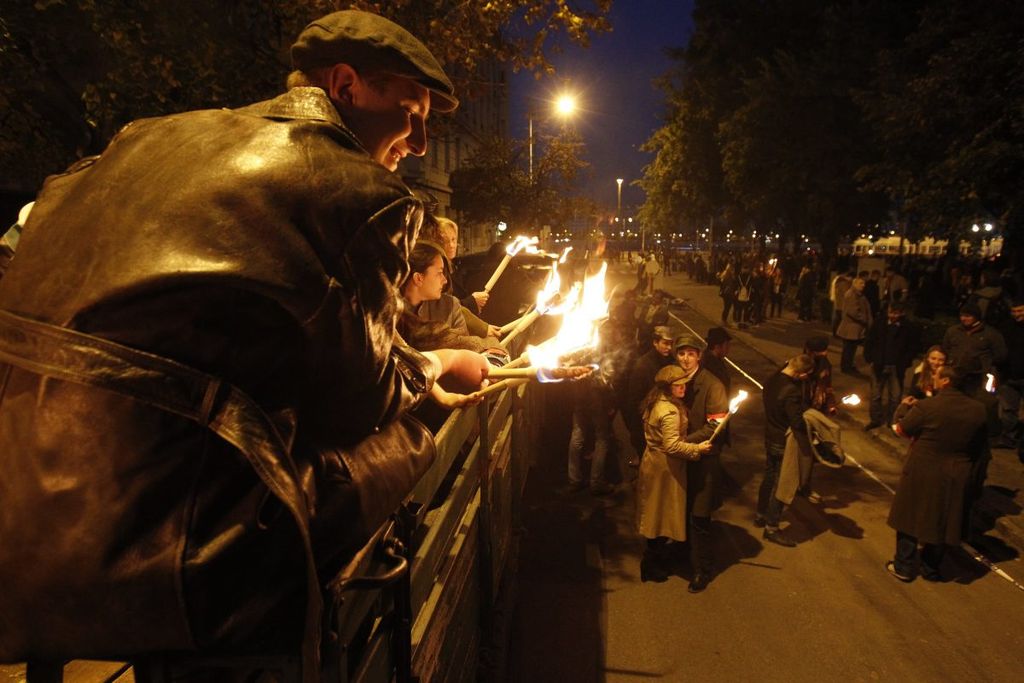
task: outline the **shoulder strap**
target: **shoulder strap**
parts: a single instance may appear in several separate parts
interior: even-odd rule
[[[322,601],[309,532],[310,512],[289,450],[269,418],[259,405],[238,388],[218,378],[161,356],[131,348],[93,335],[29,319],[0,309],[0,360],[33,373],[75,383],[97,387],[129,397],[151,406],[186,418],[208,428],[240,451],[264,484],[289,510],[299,531],[306,556],[307,606],[303,647],[303,676],[310,682],[319,680],[319,648]]]

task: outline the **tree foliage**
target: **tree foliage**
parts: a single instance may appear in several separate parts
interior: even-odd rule
[[[467,222],[493,224],[500,220],[507,222],[514,231],[529,231],[541,225],[564,222],[586,208],[573,195],[576,180],[588,165],[582,158],[583,145],[577,132],[566,128],[559,136],[541,138],[539,147],[543,152],[535,159],[533,179],[525,169],[523,161],[527,154],[527,143],[516,139],[494,138],[484,141],[464,166],[452,172],[453,206]]]
[[[859,98],[881,143],[882,154],[875,163],[865,165],[859,176],[867,185],[891,195],[918,231],[955,233],[981,220],[1000,220],[1007,228],[1008,236],[1018,243],[1024,230],[1024,88],[1024,6],[1005,0],[984,3],[934,2],[922,12],[920,24],[903,45],[881,52],[874,85]]]
[[[657,154],[641,182],[648,195],[642,214],[650,225],[729,214],[755,226],[775,226],[788,234],[808,233],[833,246],[841,234],[859,234],[858,224],[879,223],[895,211],[901,220],[935,233],[988,215],[1003,221],[1012,234],[1021,216],[1024,143],[1024,9],[1009,0],[972,4],[949,0],[911,0],[899,4],[873,0],[724,0],[697,2],[694,35],[688,46],[673,53],[676,65],[662,82],[671,115],[645,146]]]
[[[607,30],[611,0],[571,3],[566,0],[493,0],[485,3],[456,0],[391,0],[346,2],[321,0],[135,0],[129,3],[88,0],[39,0],[5,3],[0,13],[0,188],[34,190],[45,175],[62,169],[77,157],[101,150],[116,130],[132,119],[199,108],[238,106],[280,93],[289,67],[289,46],[305,23],[334,9],[356,7],[375,11],[398,21],[423,40],[453,74],[461,95],[471,94],[486,84],[473,80],[479,65],[495,60],[539,73],[553,70],[548,59],[554,38],[559,35],[585,45],[593,32]]]

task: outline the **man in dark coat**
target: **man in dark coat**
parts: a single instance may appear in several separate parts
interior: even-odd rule
[[[306,656],[312,658],[320,628],[318,578],[351,557],[402,500],[434,457],[432,435],[405,416],[446,368],[444,357],[416,353],[395,336],[399,288],[422,217],[422,206],[395,172],[402,157],[425,154],[427,115],[457,107],[451,83],[429,51],[413,35],[377,14],[336,12],[309,24],[293,46],[288,93],[237,110],[213,109],[140,120],[125,127],[99,157],[87,158],[45,182],[10,268],[0,282],[0,343],[5,391],[0,397],[0,501],[0,586],[0,662],[44,653],[81,657],[162,650],[262,651],[264,642],[288,648],[306,625]]]
[[[936,396],[918,401],[912,397],[905,398],[897,412],[897,432],[912,441],[887,522],[897,533],[895,558],[886,563],[887,570],[900,581],[911,582],[918,573],[918,559],[922,579],[941,581],[940,564],[947,545],[958,546],[965,531],[965,518],[969,512],[968,491],[973,464],[984,455],[987,445],[986,416],[984,405],[962,393],[963,376],[955,368],[947,366],[940,370]],[[924,544],[919,555],[918,543]]]
[[[810,452],[803,412],[807,407],[803,401],[803,383],[810,377],[814,367],[813,360],[807,355],[801,354],[789,360],[786,365],[766,381],[763,390],[763,398],[765,410],[765,436],[766,456],[765,473],[759,489],[757,513],[754,522],[756,527],[764,527],[763,539],[784,547],[795,547],[796,543],[778,529],[784,505],[776,495],[787,438],[787,431],[791,429],[802,450]]]
[[[1019,414],[1024,388],[1024,297],[1017,297],[1012,301],[1010,309],[1011,319],[1004,325],[1002,332],[1007,348],[1007,358],[999,370],[999,384],[998,391],[1000,415],[1002,426],[1002,440],[999,445],[1003,447],[1017,448],[1020,459],[1024,463],[1024,429],[1019,418]]]
[[[638,466],[646,445],[639,408],[641,402],[654,385],[654,377],[660,369],[673,362],[671,353],[673,337],[672,332],[667,326],[655,326],[653,330],[653,337],[650,350],[636,360],[630,372],[623,402],[620,406],[620,411],[630,436],[630,441],[636,455],[629,460],[629,465],[634,467]]]
[[[920,347],[920,332],[918,326],[905,318],[905,303],[901,301],[891,301],[885,312],[875,318],[864,344],[864,357],[871,367],[871,395],[869,407],[870,422],[864,430],[870,430],[889,423],[903,394],[904,376]]]
[[[694,593],[704,590],[713,577],[713,559],[711,543],[711,514],[718,505],[719,493],[718,489],[721,471],[720,454],[722,445],[717,438],[711,451],[695,461],[687,461],[687,503],[690,529],[691,561],[695,574],[687,589]],[[674,341],[675,359],[690,379],[684,400],[687,409],[688,421],[686,442],[701,443],[711,438],[717,423],[728,415],[728,397],[721,381],[700,365],[702,346],[696,338],[689,335],[682,335]]]
[[[706,338],[707,346],[701,357],[701,367],[712,373],[723,385],[728,396],[731,391],[732,374],[725,362],[732,338],[723,327],[713,327],[708,330]]]
[[[975,364],[979,366],[976,379],[969,380],[963,389],[970,395],[974,395],[981,387],[984,381],[984,375],[995,372],[996,367],[1002,364],[1006,359],[1007,351],[1005,340],[999,330],[983,322],[981,310],[976,303],[967,303],[960,307],[959,315],[960,323],[950,326],[943,336],[942,347],[946,352],[951,365]]]

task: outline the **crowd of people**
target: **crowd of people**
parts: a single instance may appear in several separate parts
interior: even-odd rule
[[[1020,409],[1024,384],[1024,300],[1006,286],[1003,300],[988,300],[988,313],[1006,310],[1001,326],[989,324],[974,296],[962,301],[957,322],[946,329],[940,343],[925,348],[922,327],[909,312],[909,283],[896,270],[841,273],[829,281],[829,295],[837,301],[830,334],[840,342],[839,371],[869,383],[869,420],[864,430],[889,428],[914,440],[889,520],[897,535],[896,553],[886,568],[901,580],[942,578],[938,565],[943,548],[972,533],[971,514],[981,493],[992,446],[1017,448],[1024,463]],[[704,591],[715,572],[709,536],[721,470],[719,455],[729,441],[729,429],[715,429],[726,418],[733,381],[726,359],[731,341],[729,326],[749,327],[783,311],[771,308],[773,296],[785,291],[787,278],[778,259],[724,264],[717,278],[723,300],[722,325],[707,330],[706,344],[669,326],[667,293],[653,287],[649,257],[638,263],[637,284],[614,301],[606,333],[614,348],[636,348],[603,390],[603,400],[588,413],[590,433],[601,420],[599,452],[591,466],[590,491],[599,496],[612,490],[601,477],[611,441],[611,416],[620,412],[632,446],[626,462],[637,468],[637,531],[647,542],[640,573],[643,580],[664,581],[686,554],[691,566],[690,592]],[[753,520],[765,541],[789,548],[797,545],[780,524],[787,505],[798,495],[815,504],[822,499],[810,484],[815,463],[837,468],[843,463],[839,425],[834,420],[841,408],[834,392],[829,333],[807,336],[802,350],[763,382],[765,464]],[[575,418],[568,477],[571,491],[584,489],[580,450],[587,434]],[[801,264],[796,280],[798,321],[812,318],[811,306],[798,292],[816,290],[814,268]],[[683,268],[697,282],[699,269]],[[956,411],[956,421],[942,418]]]

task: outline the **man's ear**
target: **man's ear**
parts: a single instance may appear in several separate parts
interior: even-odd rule
[[[326,79],[327,93],[331,100],[348,105],[353,104],[353,88],[357,87],[361,80],[358,74],[349,64],[339,63],[330,68]]]

